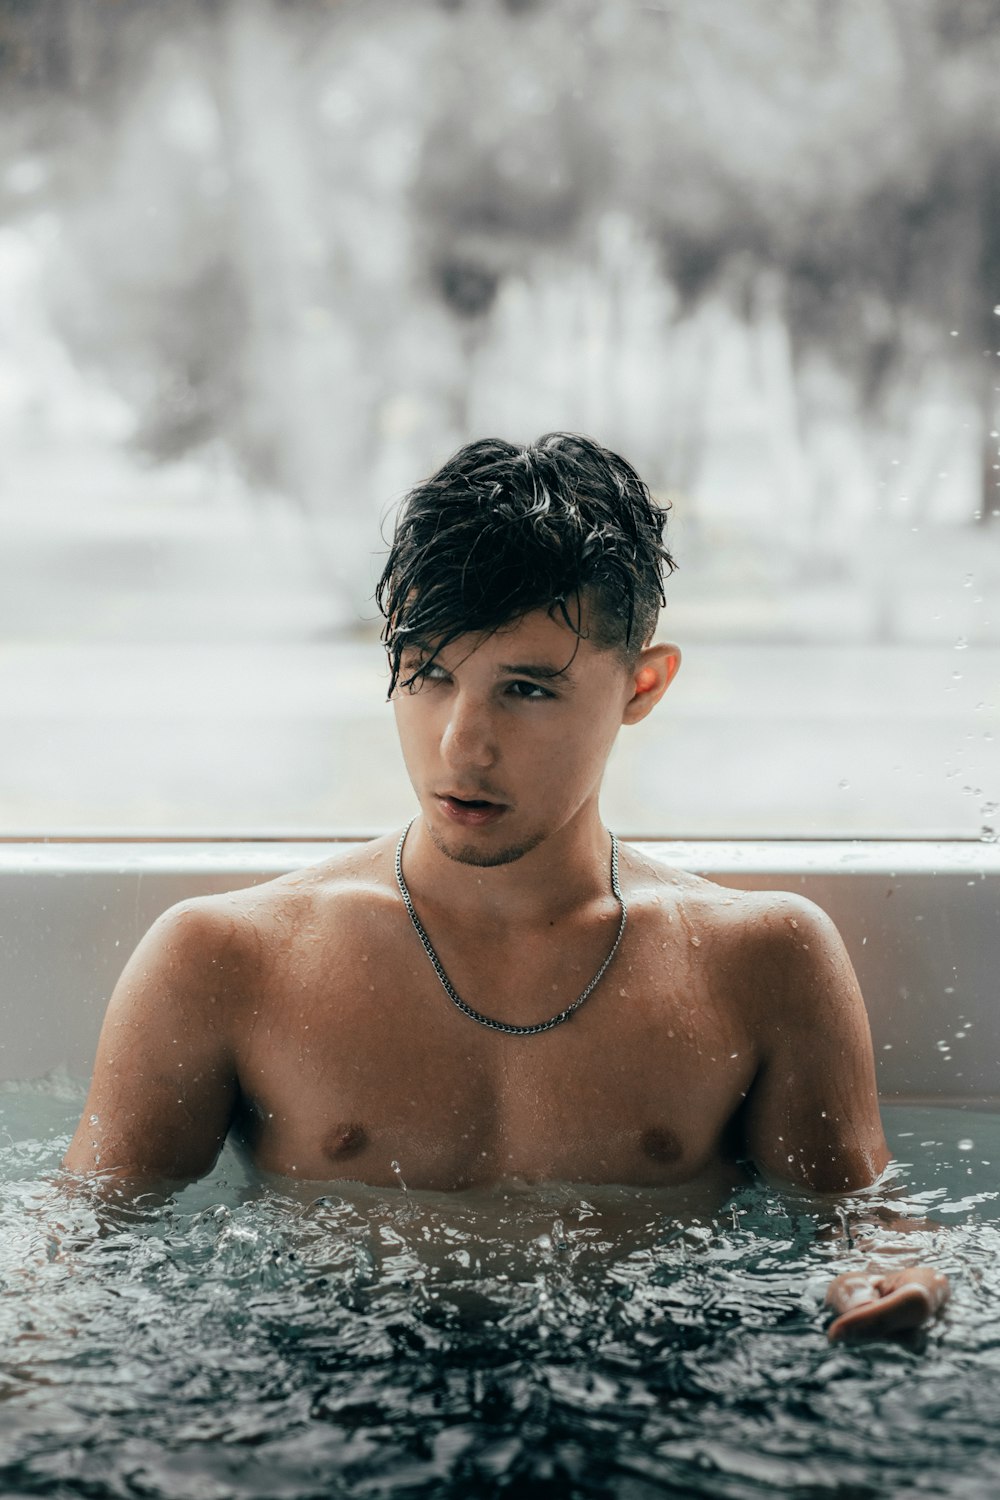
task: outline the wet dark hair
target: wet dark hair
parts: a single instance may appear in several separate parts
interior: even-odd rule
[[[411,644],[428,648],[429,658],[403,685],[409,686],[422,676],[438,652],[463,633],[489,633],[540,607],[558,614],[579,639],[588,634],[595,644],[633,659],[652,634],[664,600],[663,577],[676,566],[662,539],[668,509],[657,504],[635,470],[622,457],[585,437],[555,431],[524,447],[489,438],[462,447],[431,477],[411,490],[402,502],[389,555],[375,595],[386,622],[382,633],[391,669],[390,697],[399,682],[401,654]],[[584,593],[590,606],[586,630],[582,610]]]

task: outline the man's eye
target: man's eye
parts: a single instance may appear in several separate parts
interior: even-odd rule
[[[555,695],[547,689],[534,682],[518,680],[509,684],[508,692],[519,698],[540,700],[553,698]]]
[[[421,658],[414,658],[410,660],[402,659],[400,666],[400,682],[412,693],[428,682],[442,681],[448,674],[437,664],[433,663],[425,664]]]

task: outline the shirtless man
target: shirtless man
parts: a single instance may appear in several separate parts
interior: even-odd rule
[[[890,1160],[879,1117],[869,1027],[856,980],[837,932],[822,912],[800,897],[738,893],[668,867],[612,840],[599,815],[600,780],[619,729],[643,719],[661,699],[680,665],[676,646],[652,642],[670,558],[663,544],[664,514],[627,462],[586,439],[553,433],[527,449],[489,440],[466,447],[406,498],[379,591],[398,732],[420,811],[409,828],[259,888],[181,903],[153,925],[127,966],[109,1004],[84,1117],[66,1155],[66,1168],[128,1186],[185,1182],[208,1172],[232,1130],[257,1168],[303,1181],[357,1180],[392,1187],[396,1162],[410,1188],[454,1189],[516,1180],[678,1185],[716,1172],[738,1181],[738,1162],[818,1193],[844,1193],[873,1183]],[[829,1299],[838,1315],[830,1334],[887,1333],[926,1321],[946,1299],[946,1280],[926,1266],[837,1277]]]

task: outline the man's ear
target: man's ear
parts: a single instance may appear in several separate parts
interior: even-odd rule
[[[623,715],[623,724],[635,723],[645,717],[662,697],[678,671],[682,659],[679,647],[671,643],[659,643],[644,647],[635,664],[632,680],[632,695],[626,704]]]

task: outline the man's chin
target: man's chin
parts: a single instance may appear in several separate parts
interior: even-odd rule
[[[522,838],[519,842],[491,847],[485,842],[479,843],[464,840],[458,835],[446,836],[429,821],[425,820],[427,830],[434,845],[444,856],[456,863],[480,868],[497,867],[517,862],[538,845],[545,836],[540,833]]]

